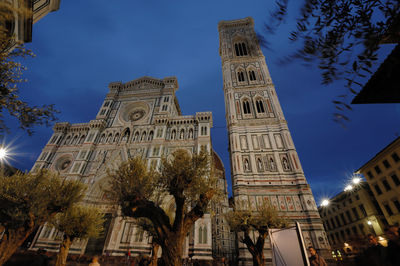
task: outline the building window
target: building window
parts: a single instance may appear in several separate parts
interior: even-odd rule
[[[237,71],[238,81],[240,82],[244,82],[245,80],[244,76],[244,72],[243,71],[239,71],[238,73]]]
[[[144,231],[138,228],[137,227],[137,231],[135,235],[135,242],[142,242],[143,240]]]
[[[375,170],[377,174],[380,174],[382,172],[379,166],[378,165],[374,167]]]
[[[359,207],[364,217],[368,216],[367,215],[367,213],[365,209],[363,204],[360,204]]]
[[[400,202],[396,199],[397,200],[393,200],[393,202],[398,212],[400,212]]]
[[[169,102],[169,97],[167,96],[165,97],[164,98],[164,102]]]
[[[383,215],[383,213],[377,201],[375,200],[371,201],[373,202],[374,206],[377,211],[379,215]]]
[[[372,175],[371,171],[368,171],[367,174],[370,179],[373,179],[374,176]]]
[[[262,100],[257,100],[256,103],[256,108],[258,113],[264,113],[265,111],[264,106]]]
[[[344,216],[342,212],[340,215],[341,220],[342,220],[344,225],[348,224],[347,223],[347,221],[346,221]]]
[[[350,223],[353,222],[352,219],[351,215],[349,211],[346,211],[346,215]]]
[[[391,175],[391,177],[395,185],[398,186],[400,185],[400,181],[396,174],[392,174],[394,175]]]
[[[391,189],[390,185],[389,184],[386,179],[382,181],[383,184],[386,190],[386,191],[390,191]]]
[[[126,222],[124,227],[121,239],[121,243],[129,243],[132,236],[133,236],[133,232],[135,227],[133,222]]]
[[[256,80],[256,76],[254,71],[252,70],[248,72],[250,81],[255,81]]]
[[[382,192],[378,184],[375,184],[374,187],[376,191],[377,194],[380,195],[382,194]]]
[[[334,228],[336,228],[337,227],[332,217],[330,220],[333,227]]]
[[[356,218],[356,220],[359,220],[360,218],[358,213],[355,207],[353,208],[352,209],[353,213]]]
[[[352,229],[354,236],[357,236],[358,234],[357,228],[354,226],[353,225]]]
[[[400,158],[396,152],[394,152],[391,156],[395,162],[399,162],[400,160]]]
[[[244,114],[249,114],[251,113],[249,101],[248,100],[244,100],[243,103],[243,110]]]
[[[359,200],[360,198],[358,194],[355,196],[356,200]]]
[[[346,228],[345,231],[348,236],[350,236],[351,235],[350,230],[349,228]]]
[[[390,168],[391,166],[387,160],[383,160],[383,165],[384,165],[386,169]]]
[[[342,226],[342,225],[337,215],[336,217],[335,215],[335,219],[339,227]]]
[[[167,111],[168,107],[168,105],[163,105],[162,107],[162,111]]]
[[[391,216],[393,215],[393,212],[390,207],[388,203],[384,203],[386,204],[383,204],[385,209],[390,217]]]
[[[243,42],[239,43],[235,43],[235,48],[236,56],[243,56],[248,55],[247,49],[245,43]]]

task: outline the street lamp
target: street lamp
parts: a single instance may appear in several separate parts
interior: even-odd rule
[[[372,223],[369,219],[367,222],[368,225],[372,225]]]
[[[353,188],[353,186],[351,185],[347,185],[344,190],[345,191],[351,191]]]
[[[357,185],[358,184],[361,182],[361,178],[359,177],[354,177],[352,180],[353,184]]]
[[[2,161],[6,159],[8,155],[8,152],[6,148],[2,147],[0,149],[0,160]]]
[[[329,203],[330,203],[328,199],[323,199],[321,203],[321,206],[325,207],[329,205]]]

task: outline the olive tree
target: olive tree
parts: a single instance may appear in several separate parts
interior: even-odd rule
[[[268,203],[264,202],[256,208],[251,207],[247,202],[239,202],[234,210],[227,213],[225,217],[232,231],[243,233],[243,237],[239,240],[246,245],[253,258],[253,265],[265,265],[264,254],[264,247],[265,241],[269,233],[269,229],[282,228],[286,227],[288,225],[288,221],[283,217],[279,213],[275,208]],[[251,235],[254,231],[257,236],[255,242],[253,240]]]
[[[65,211],[66,212],[59,213],[52,219],[49,225],[54,227],[57,230],[63,233],[63,237],[58,255],[57,254],[56,266],[65,266],[69,250],[72,243],[75,239],[95,238],[100,236],[103,230],[104,214],[98,209],[93,207],[81,205],[75,205]]]
[[[48,221],[59,212],[63,212],[82,199],[85,188],[80,182],[74,181],[66,181],[55,174],[45,170],[42,170],[36,173],[30,173],[26,174],[19,172],[10,177],[0,176],[0,234],[3,233],[0,242],[0,265],[3,265],[32,232],[41,225]]]
[[[179,149],[173,152],[169,159],[163,157],[160,173],[152,169],[148,170],[145,161],[137,157],[123,163],[119,169],[109,174],[111,188],[110,193],[117,201],[124,215],[135,218],[147,218],[153,224],[156,235],[162,250],[162,258],[166,265],[182,265],[183,246],[185,238],[196,221],[203,216],[207,209],[210,201],[219,194],[216,184],[217,179],[212,174],[210,159],[208,154],[204,153],[190,155],[188,151]],[[165,211],[165,203],[172,201],[174,209],[172,217]],[[160,194],[164,195],[164,200],[160,201]]]

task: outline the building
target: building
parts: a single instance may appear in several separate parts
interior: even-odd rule
[[[212,148],[210,132],[213,123],[211,112],[199,112],[194,115],[182,116],[175,93],[178,88],[178,83],[175,77],[160,79],[144,77],[126,83],[116,82],[109,83],[109,91],[95,119],[87,123],[76,124],[58,123],[53,127],[54,133],[34,165],[32,171],[45,168],[60,172],[61,176],[71,180],[79,180],[89,186],[84,200],[86,204],[99,206],[104,212],[106,218],[104,238],[75,241],[71,248],[71,253],[123,255],[130,250],[133,255],[143,254],[149,256],[151,239],[144,232],[139,230],[132,219],[124,219],[105,197],[104,189],[107,184],[107,168],[115,168],[120,163],[131,157],[140,156],[148,161],[148,166],[159,167],[162,156],[167,156],[177,149],[185,149],[192,153],[198,153],[202,148],[212,153],[221,189],[225,194],[225,199],[214,208],[215,215],[212,219],[210,214],[205,214],[203,218],[196,221],[194,228],[186,241],[185,256],[197,259],[211,259],[213,254],[228,257],[230,252],[229,229],[222,215],[229,208],[224,168],[222,162]],[[62,235],[49,226],[42,226],[36,235],[32,245],[33,249],[42,248],[57,252]]]
[[[371,233],[377,235],[379,240],[384,244],[384,229],[387,222],[367,182],[363,181],[357,185],[352,186],[329,200],[329,205],[319,207],[319,211],[330,243],[335,256],[339,257],[345,254],[352,254],[357,253],[367,247],[366,236]]]
[[[15,12],[14,20],[10,21],[6,24],[7,30],[11,36],[14,36],[15,45],[11,48],[15,48],[16,45],[23,43],[32,42],[32,26],[41,19],[49,13],[58,10],[60,6],[60,0],[5,0],[12,3],[14,9],[21,12]],[[27,13],[31,10],[31,14]]]
[[[326,257],[330,247],[310,188],[305,177],[282,110],[254,29],[254,23],[252,17],[238,20],[220,22],[218,26],[220,39],[219,51],[222,61],[223,83],[228,131],[233,191],[235,202],[239,200],[249,201],[253,207],[263,201],[268,201],[286,216],[302,225],[304,244],[313,246]],[[239,259],[240,265],[252,265],[251,255],[243,243],[239,243]],[[272,261],[271,246],[267,243],[265,247],[265,257],[268,261]]]
[[[400,136],[383,149],[356,171],[365,177],[387,221],[391,225],[396,224],[400,224]]]

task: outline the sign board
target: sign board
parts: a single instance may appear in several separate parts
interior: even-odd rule
[[[300,224],[296,222],[296,226],[290,228],[278,229],[270,229],[269,233],[271,241],[272,257],[273,265],[278,266],[310,266],[308,259],[306,250],[302,236]]]

